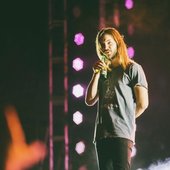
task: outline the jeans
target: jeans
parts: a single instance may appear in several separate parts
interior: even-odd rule
[[[131,155],[133,143],[130,140],[122,138],[105,138],[96,141],[96,148],[98,159],[99,169],[102,170],[130,170],[131,160]]]

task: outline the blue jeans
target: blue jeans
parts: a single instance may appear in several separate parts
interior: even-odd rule
[[[106,138],[96,141],[96,147],[98,159],[99,169],[102,170],[130,170],[131,164],[131,155],[133,144],[130,140],[122,138]]]

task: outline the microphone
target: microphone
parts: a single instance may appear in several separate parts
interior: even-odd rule
[[[94,73],[96,73],[100,72],[101,76],[102,74],[104,78],[107,78],[107,70],[106,69],[98,70],[100,69],[96,69],[95,68]]]
[[[102,74],[104,78],[107,78],[107,68],[103,68],[101,71],[101,76]],[[106,59],[105,55],[104,57],[103,55],[101,58],[101,62],[102,60],[105,64]]]
[[[101,72],[99,73],[105,78],[107,78],[107,67],[102,68],[104,69],[95,69],[94,72],[95,73]],[[104,62],[104,64],[107,59],[105,56],[104,56],[101,56],[100,60]]]
[[[101,76],[102,74],[104,78],[107,78],[107,70],[106,69],[102,69],[101,72]]]

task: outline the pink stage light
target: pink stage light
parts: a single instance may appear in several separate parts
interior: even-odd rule
[[[83,141],[81,141],[77,143],[75,147],[76,152],[79,154],[80,154],[84,153],[85,149],[85,145]]]
[[[84,35],[82,33],[78,33],[76,34],[75,34],[74,38],[74,42],[78,45],[82,45],[84,42]]]
[[[83,64],[84,64],[83,60],[78,57],[79,58],[74,59],[72,63],[72,67],[77,71],[81,71],[79,70],[83,69]]]
[[[125,7],[128,9],[132,9],[134,5],[134,4],[133,0],[125,0]]]
[[[77,111],[73,114],[73,119],[74,123],[78,125],[82,123],[83,121],[83,116],[81,112]]]
[[[133,58],[135,53],[135,51],[133,47],[128,47],[128,52],[129,58]]]
[[[83,96],[84,92],[84,88],[79,84],[78,84],[74,86],[73,85],[73,89],[72,92],[74,96],[78,98],[82,96]]]

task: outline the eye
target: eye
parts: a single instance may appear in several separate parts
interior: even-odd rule
[[[105,45],[104,43],[101,43],[101,49],[104,49]]]
[[[109,45],[113,44],[109,41],[108,44]]]

